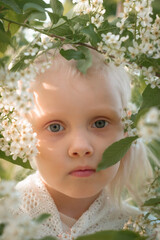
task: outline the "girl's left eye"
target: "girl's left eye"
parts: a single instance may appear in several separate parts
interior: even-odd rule
[[[58,132],[63,130],[64,129],[63,126],[59,125],[61,124],[56,123],[55,124],[51,124],[46,128],[50,131],[53,132]]]
[[[104,120],[97,120],[93,125],[95,126],[93,127],[99,128],[103,128],[108,125],[108,121]]]

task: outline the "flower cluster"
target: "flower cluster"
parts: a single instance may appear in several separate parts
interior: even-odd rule
[[[159,110],[156,108],[151,108],[143,118],[141,118],[138,124],[138,131],[139,135],[143,138],[143,140],[147,143],[151,142],[153,139],[159,140],[160,138],[160,110]]]
[[[93,23],[98,29],[104,20],[104,18],[103,16],[105,12],[105,10],[103,6],[103,0],[90,0],[92,1],[84,0],[73,0],[73,3],[76,3],[74,10],[77,15],[84,14],[90,14],[91,18],[90,19],[91,23]]]
[[[39,230],[39,226],[36,221],[31,220],[30,216],[24,215],[20,215],[16,214],[16,210],[19,204],[19,200],[20,198],[19,193],[15,191],[15,184],[17,184],[13,181],[2,181],[0,184],[0,222],[1,228],[0,239],[3,240],[9,240],[13,239],[20,240],[26,240],[33,239],[33,237],[37,235]],[[8,209],[10,205],[11,207],[12,208]],[[14,216],[14,222],[13,219],[13,214]]]
[[[137,232],[141,235],[147,237],[146,239],[149,240],[159,240],[159,231],[160,225],[157,221],[156,223],[156,218],[148,218],[147,219],[146,214],[143,213],[139,215],[138,216],[136,219],[130,218],[124,225],[123,229],[126,230],[131,230],[135,232]]]
[[[33,167],[34,161],[38,151],[37,150],[36,145],[37,141],[36,137],[36,133],[33,133],[32,127],[30,123],[25,119],[18,115],[20,114],[14,110],[13,112],[13,108],[8,106],[4,106],[1,110],[0,123],[0,132],[2,136],[0,139],[0,149],[5,152],[6,156],[7,156],[11,155],[13,160],[16,160],[19,156],[25,163],[28,159]]]
[[[121,120],[123,127],[125,133],[126,131],[128,136],[133,136],[137,135],[137,130],[136,128],[132,128],[133,122],[131,119],[131,115],[137,112],[137,108],[136,105],[130,102],[127,107],[128,108],[124,108],[122,113]]]
[[[54,39],[52,38],[47,37],[42,35],[40,38],[38,34],[38,37],[34,39],[32,43],[31,42],[29,49],[28,47],[24,53],[25,59],[24,58],[24,63],[28,65],[32,63],[33,62],[33,58],[38,57],[42,54],[43,54],[47,51],[53,48]],[[43,61],[41,64],[40,68],[33,67],[35,73],[41,71],[39,72],[43,72],[50,67],[52,63],[51,58],[49,55],[46,55],[46,61]]]
[[[1,68],[0,71],[0,85],[1,83],[0,92],[0,132],[1,136],[0,141],[0,149],[5,152],[6,156],[11,155],[13,160],[15,160],[19,157],[25,162],[30,159],[31,163],[34,163],[34,159],[37,154],[36,141],[36,135],[33,131],[31,125],[23,116],[32,108],[33,104],[33,99],[32,95],[27,91],[30,85],[30,81],[35,79],[35,70],[31,67],[21,72],[10,72],[9,70]]]
[[[142,214],[138,215],[136,219],[130,218],[126,224],[125,222],[124,229],[129,229],[138,232],[142,235],[150,237],[146,239],[153,240],[159,240],[160,234],[160,223],[159,216],[160,206],[159,201],[160,195],[159,184],[160,172],[160,168],[156,167],[154,173],[155,174],[154,179],[148,179],[148,183],[145,189],[144,198],[147,200],[140,209],[144,212]]]
[[[32,95],[28,90],[30,86],[30,82],[35,80],[36,73],[36,69],[34,67],[30,66],[30,67],[26,69],[19,72],[12,72],[5,68],[0,68],[0,95],[1,97],[0,102],[0,106],[11,106],[17,110],[18,112],[23,114],[28,112],[33,106],[33,99]]]
[[[143,76],[147,84],[151,84],[152,89],[156,86],[160,88],[160,78],[156,74],[157,69],[152,67],[147,67],[136,63],[140,57],[144,56],[149,59],[151,58],[156,60],[160,58],[160,18],[157,14],[155,21],[151,18],[152,12],[152,8],[151,6],[152,0],[138,0],[140,1],[132,0],[131,1],[125,0],[123,7],[123,13],[120,14],[120,21],[116,25],[120,30],[118,35],[111,32],[109,32],[106,34],[102,34],[102,41],[98,45],[98,50],[104,54],[107,61],[114,61],[116,65],[122,64],[128,67],[129,70],[133,75],[138,72]],[[132,43],[129,43],[129,47],[125,43],[129,37],[129,32],[133,36]],[[135,22],[129,24],[128,19],[132,14],[135,18]],[[128,34],[124,34],[127,29]]]

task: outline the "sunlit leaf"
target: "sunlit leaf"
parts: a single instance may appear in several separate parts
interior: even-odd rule
[[[23,23],[26,18],[27,18],[27,15],[23,14],[25,15],[21,14],[17,14],[11,10],[10,11],[9,9],[5,15],[5,19],[6,18],[13,21],[18,22]],[[12,37],[19,29],[20,27],[18,24],[10,23],[9,22],[4,20],[4,24],[5,30],[10,32],[11,34]]]
[[[2,23],[1,21],[0,23],[0,37],[1,35],[0,40],[0,52],[3,53],[6,51],[8,46],[11,42],[11,37],[9,32],[6,32]]]
[[[25,12],[29,10],[35,10],[39,12],[43,12],[42,13],[46,10],[39,5],[40,4],[34,4],[36,3],[28,2],[30,3],[26,3],[23,7],[23,11]]]
[[[53,13],[54,13],[61,17],[63,14],[64,8],[62,3],[58,0],[50,0],[50,4],[53,11]]]
[[[5,160],[9,162],[23,167],[24,168],[28,169],[32,169],[31,165],[30,165],[29,161],[28,161],[24,163],[22,159],[18,157],[15,161],[14,159],[13,161],[12,156],[6,156],[5,152],[4,152],[0,150],[0,158]]]

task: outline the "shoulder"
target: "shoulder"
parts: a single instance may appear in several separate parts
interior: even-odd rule
[[[43,189],[43,185],[40,179],[39,174],[38,172],[35,173],[30,175],[23,180],[18,183],[15,188],[19,193],[20,195],[20,205],[18,210],[19,212],[28,213],[32,215],[32,211],[33,213],[39,207],[41,199],[43,198],[44,193]]]
[[[122,202],[121,205],[117,205],[112,203],[110,203],[110,205],[111,206],[106,206],[107,209],[109,207],[109,210],[107,210],[103,220],[104,224],[104,229],[102,230],[111,229],[117,230],[119,229],[123,229],[123,228],[126,222],[127,223],[130,218],[134,219],[133,220],[137,218],[137,216],[141,214],[141,212],[138,208],[128,204],[126,202]]]
[[[28,176],[23,180],[17,183],[16,187],[15,187],[17,191],[21,191],[19,192],[23,191],[21,192],[25,191],[26,187],[27,189],[29,188],[34,185],[35,185],[36,182],[34,181],[36,181],[38,176],[37,172],[35,172],[35,173]]]

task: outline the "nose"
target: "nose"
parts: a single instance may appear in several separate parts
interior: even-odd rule
[[[73,158],[78,157],[84,157],[91,156],[93,153],[93,147],[90,142],[88,138],[81,133],[80,135],[76,134],[78,135],[74,136],[70,145],[68,151],[69,156]]]

